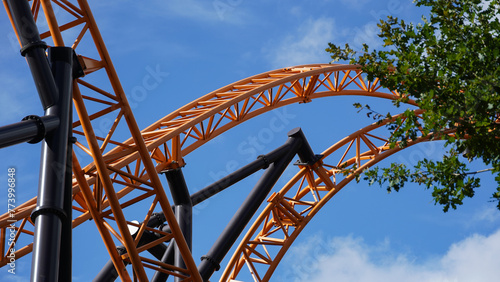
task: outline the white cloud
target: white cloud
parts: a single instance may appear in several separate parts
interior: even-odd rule
[[[406,253],[398,253],[392,250],[389,242],[387,241],[375,246],[366,244],[361,238],[345,237],[337,237],[326,241],[318,236],[311,237],[307,244],[303,244],[292,248],[288,257],[297,260],[288,262],[286,272],[279,278],[285,281],[355,281],[359,282],[366,281],[405,281],[409,282],[434,281],[438,282],[451,281],[458,282],[473,281],[477,282],[496,281],[500,275],[500,269],[497,264],[500,259],[500,229],[494,233],[488,236],[479,235],[475,234],[451,246],[446,254],[422,260]]]
[[[278,68],[302,64],[321,63],[329,63],[328,55],[325,51],[328,42],[331,42],[334,38],[335,23],[333,19],[323,17],[316,19],[308,19],[294,31],[282,39],[280,43],[273,42],[263,50],[270,59],[270,62],[273,68]]]
[[[346,42],[350,43],[351,47],[355,50],[358,51],[362,50],[363,44],[367,44],[371,49],[378,48],[382,47],[382,40],[378,37],[379,29],[376,21],[371,21],[361,27],[355,27],[349,29],[349,35]]]
[[[470,221],[471,223],[484,222],[492,223],[500,220],[500,213],[499,213],[497,208],[493,206],[485,206],[472,215],[472,220]]]
[[[304,7],[298,6],[294,6],[290,8],[290,15],[297,17],[301,17],[302,16],[304,11],[303,8]]]

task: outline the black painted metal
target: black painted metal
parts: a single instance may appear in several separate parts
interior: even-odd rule
[[[228,175],[215,182],[196,192],[191,196],[191,200],[193,204],[193,206],[211,197],[236,183],[258,171],[259,170],[267,168],[270,164],[274,162],[284,155],[290,149],[288,144],[285,144],[265,155],[261,155],[254,161],[250,163]]]
[[[115,268],[113,263],[112,260],[109,260],[102,269],[93,280],[93,282],[111,282],[115,281],[118,277],[119,275]],[[116,248],[120,256],[126,253],[126,249],[124,246],[120,246]],[[127,265],[127,261],[124,261],[124,264]]]
[[[22,142],[37,143],[45,138],[42,148],[41,165],[37,206],[32,213],[31,217],[35,225],[31,281],[72,281],[72,171],[71,167],[72,159],[71,133],[72,123],[72,93],[73,79],[79,76],[83,76],[83,71],[72,48],[66,47],[51,47],[48,52],[48,59],[45,52],[47,45],[41,39],[28,0],[5,0],[9,12],[22,45],[21,55],[25,57],[30,69],[45,113],[45,117],[27,116],[22,122],[0,128],[0,148]]]
[[[56,84],[51,72],[50,67],[45,52],[47,46],[41,39],[28,2],[27,0],[5,0],[8,6],[10,12],[22,46],[21,53],[26,59],[29,66],[44,110],[46,110],[55,104],[58,99],[58,92]]]
[[[289,144],[285,144],[265,155],[259,156],[258,159],[252,162],[221,179],[191,195],[190,197],[192,205],[194,206],[211,197],[236,183],[258,171],[267,168],[271,163],[276,161],[290,150]],[[118,278],[118,275],[111,260],[109,260],[98,276],[94,280],[94,282],[111,282]],[[162,211],[152,215],[147,225],[148,227],[155,228],[157,227],[164,232],[170,233],[171,231],[168,225],[163,225],[166,219]],[[168,247],[167,251],[162,257],[161,261],[168,264],[174,264],[174,248],[175,243],[171,242]],[[169,275],[162,272],[156,272],[151,281],[158,282],[162,282],[166,281]],[[111,266],[115,274],[116,272],[116,276],[102,274],[102,272],[107,272],[111,271]],[[174,204],[181,201],[175,192]],[[186,197],[185,193],[182,197]],[[175,205],[173,208],[175,213]],[[103,277],[106,277],[106,281]]]
[[[159,260],[168,264],[173,265],[174,263],[174,244],[171,243],[167,246],[161,244],[147,250]],[[114,282],[119,276],[111,259],[109,260],[94,279],[93,282]],[[163,223],[167,220],[162,212],[152,214],[150,219],[147,224],[148,227],[153,228],[158,228],[158,230],[168,233],[171,233],[169,226]],[[139,247],[151,242],[163,236],[157,233],[150,232],[146,230],[139,241],[138,245]],[[120,255],[126,254],[126,250],[124,246],[117,247]],[[168,275],[167,274],[163,281],[167,281]],[[135,238],[136,234],[131,234]],[[125,265],[129,264],[125,261],[124,261]],[[152,281],[154,280],[155,274]]]
[[[175,262],[174,258],[176,246],[175,239],[173,239],[168,246],[167,250],[166,251],[161,259],[161,262],[173,265]],[[159,271],[155,272],[151,280],[151,282],[164,282],[168,280],[169,275],[163,272]]]
[[[158,239],[158,236],[157,236],[153,233],[147,230],[145,230],[142,235],[140,240],[139,241],[138,246],[142,246],[146,244],[150,243]],[[163,244],[160,244],[148,249],[148,252],[152,254],[153,256],[159,260],[160,260],[167,249],[167,246]]]
[[[315,155],[306,138],[304,134],[300,128],[296,128],[291,130],[288,134],[291,135],[296,136],[296,138],[299,138],[303,140],[303,144],[302,145],[297,152],[298,157],[299,155],[299,160],[294,164],[301,165],[312,165],[322,158],[322,155]]]
[[[172,194],[174,212],[176,216],[177,221],[189,247],[191,248],[192,242],[192,206],[191,199],[181,168],[162,171],[165,175]],[[153,248],[162,248],[156,250],[148,249],[156,258],[165,263],[173,265],[182,268],[186,268],[184,262],[180,253],[175,246],[175,242],[171,241],[168,247],[162,244]],[[96,277],[93,282],[111,282],[119,277],[111,261],[108,262]],[[170,232],[168,226],[163,224],[166,219],[162,211],[153,215],[146,225],[154,228],[159,226],[167,232]],[[155,234],[145,231],[139,243],[141,245],[154,241],[159,238]],[[153,276],[152,281],[167,281],[168,275],[158,270]]]
[[[0,127],[0,148],[2,148],[26,142],[31,143],[36,143],[42,140],[48,132],[50,132],[59,126],[59,118],[56,116],[45,116],[41,117],[33,116],[29,116],[24,119],[20,122]]]
[[[71,253],[69,258],[61,248],[71,248],[71,239],[61,237],[63,233],[69,237],[72,231],[67,232],[67,223],[71,224],[71,215],[64,210],[72,205],[64,202],[71,198],[71,185],[66,185],[66,175],[70,175],[71,165],[68,161],[68,154],[71,150],[70,137],[72,101],[72,93],[73,49],[66,47],[51,47],[48,56],[51,63],[51,68],[59,93],[56,103],[46,109],[46,115],[59,116],[60,124],[56,129],[46,136],[45,141],[42,146],[41,167],[38,193],[37,206],[32,213],[32,220],[35,224],[31,281],[67,281],[68,277],[59,277],[60,267],[71,268]],[[64,241],[68,245],[62,245],[62,241]],[[61,250],[65,255],[61,258]]]
[[[71,229],[72,212],[71,127],[72,116],[71,109],[72,79],[83,74],[82,68],[74,68],[75,52],[70,47],[53,47],[49,49],[49,61],[45,54],[46,45],[41,39],[28,2],[24,0],[5,0],[22,44],[21,53],[27,60],[46,116],[42,117],[31,116],[19,123],[0,127],[0,148],[24,142],[36,143],[45,138],[42,148],[42,155],[38,199],[37,206],[31,216],[35,224],[31,281],[71,281]],[[204,281],[208,280],[250,220],[283,172],[295,154],[299,154],[300,164],[311,165],[321,157],[314,155],[301,130],[295,129],[289,132],[286,144],[209,186],[190,196],[181,169],[169,170],[166,174],[174,201],[174,211],[178,222],[190,248],[192,239],[192,207],[261,169],[268,168],[208,253],[202,260],[199,269]],[[167,248],[163,243],[148,250],[158,259],[170,264],[185,268],[183,259],[172,241]],[[94,281],[113,281],[119,276],[110,260]],[[156,239],[158,236],[146,230],[138,245],[143,245]],[[156,225],[164,221],[164,215],[158,214],[147,225]],[[157,271],[152,281],[163,281],[169,276]],[[124,248],[118,249],[121,253],[125,252]]]
[[[66,161],[63,200],[63,209],[66,216],[62,221],[60,257],[59,277],[59,281],[72,281],[72,215],[72,173],[73,175],[72,166],[72,150],[73,152],[72,144],[77,141],[71,138],[72,132],[72,109],[69,113],[68,132],[68,145],[66,155],[67,159]]]
[[[191,212],[192,207],[261,169],[267,169],[244,202],[219,237],[206,256],[202,256],[202,262],[198,268],[205,282],[218,268],[220,263],[264,200],[292,159],[297,154],[299,158],[299,164],[312,165],[322,157],[313,153],[313,152],[300,128],[295,128],[288,133],[289,138],[285,144],[265,155],[259,156],[257,160],[247,165],[193,194],[189,196],[186,184],[181,169],[165,171],[174,202],[173,208],[182,231],[192,227],[185,224],[191,225],[191,218],[182,217]],[[93,282],[114,282],[118,275],[111,261],[109,261]],[[152,215],[147,225],[153,228],[157,227],[165,232],[171,232],[169,226],[162,223],[166,221],[164,213],[160,212]],[[162,249],[163,255],[160,261],[179,266],[179,257],[175,261],[175,242],[172,240],[166,249]],[[157,271],[152,278],[152,282],[165,282],[170,275]],[[151,237],[144,242],[150,242],[162,235],[151,233]],[[185,208],[189,207],[189,212],[180,208]],[[191,246],[191,236],[187,242]],[[159,258],[158,253],[154,256]]]
[[[186,241],[189,248],[191,249],[192,245],[192,204],[190,195],[181,168],[170,169],[163,172],[165,175],[172,195],[174,206],[174,211],[177,221]],[[179,250],[175,247],[174,252],[174,266],[185,269],[186,266]],[[180,277],[176,277],[175,280],[177,282],[181,281]]]
[[[119,276],[113,264],[112,260],[109,260],[100,271],[93,280],[93,282],[112,282],[116,280]],[[157,259],[161,260],[166,252],[168,252],[169,244],[168,248],[165,244],[160,244],[146,250],[151,254]],[[159,237],[153,233],[145,229],[137,245],[139,247],[152,242],[158,239]],[[120,256],[127,253],[125,246],[118,246],[117,249]],[[126,260],[123,265],[127,266],[129,264]],[[132,234],[134,240],[137,234]]]
[[[206,255],[202,257],[202,261],[198,268],[204,281],[208,281],[214,272],[219,269],[220,263],[244,229],[279,178],[297,152],[299,152],[301,161],[309,163],[313,161],[315,157],[306,140],[300,128],[296,128],[288,133],[289,138],[285,144],[289,146],[288,152],[270,165],[243,203],[237,211],[212,247]]]

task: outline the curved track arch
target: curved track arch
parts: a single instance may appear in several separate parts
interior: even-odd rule
[[[387,119],[383,122],[370,125],[347,136],[324,151],[320,160],[312,165],[299,165],[300,171],[278,192],[273,193],[268,199],[268,204],[250,228],[233,254],[223,273],[220,281],[232,281],[236,279],[245,265],[255,281],[269,281],[275,269],[293,242],[309,222],[329,200],[364,170],[376,164],[380,161],[404,149],[422,142],[433,140],[440,140],[439,136],[422,135],[414,140],[409,140],[405,148],[397,146],[393,147],[389,146],[389,138],[376,133],[378,129],[399,116],[395,116],[391,119]],[[416,117],[420,118],[424,110],[415,110]],[[441,134],[454,134],[454,130],[447,130]]]
[[[140,132],[89,6],[85,0],[70,1],[66,0],[33,0],[32,11],[36,19],[42,9],[50,28],[42,34],[42,38],[52,40],[54,46],[64,46],[63,31],[74,30],[70,34],[75,36],[72,47],[77,51],[87,77],[75,80],[73,98],[79,119],[73,123],[73,134],[85,137],[76,143],[73,161],[73,195],[75,216],[73,222],[74,228],[92,217],[122,280],[129,280],[131,276],[124,267],[123,260],[131,261],[135,274],[141,280],[147,280],[144,268],[164,267],[168,270],[178,270],[174,266],[164,265],[140,255],[147,247],[136,247],[137,239],[132,238],[128,225],[137,225],[140,234],[146,230],[158,232],[142,224],[134,224],[125,217],[124,211],[139,203],[148,207],[142,220],[147,223],[155,209],[162,209],[173,232],[146,246],[152,247],[174,238],[178,242],[187,266],[179,275],[196,281],[200,280],[195,264],[178,226],[157,173],[165,169],[183,166],[183,157],[215,137],[241,123],[265,112],[294,103],[306,103],[317,98],[345,95],[357,95],[393,99],[401,96],[395,92],[382,92],[377,79],[372,82],[367,81],[357,66],[319,64],[298,66],[271,71],[242,80],[214,91],[173,112]],[[20,258],[32,251],[33,223],[29,217],[36,204],[36,197],[29,201],[17,207],[16,218],[16,257]],[[1,265],[8,263],[6,255],[10,252],[6,235],[10,225],[9,214],[0,215]],[[123,142],[117,141],[117,132],[126,132],[131,138]],[[120,256],[116,249],[117,242],[127,247],[127,254]],[[66,16],[54,15],[51,5],[58,5]],[[112,122],[103,128],[99,123],[104,120]],[[366,155],[360,154],[355,160],[359,163]],[[91,162],[82,168],[79,160]],[[325,169],[323,177],[326,181],[329,170]],[[355,142],[364,141],[368,135],[364,135]],[[308,175],[303,167],[301,174]],[[84,42],[90,39],[90,44]]]
[[[156,166],[156,172],[183,165],[183,157],[222,133],[254,117],[277,108],[295,103],[303,103],[318,98],[347,95],[357,95],[391,99],[399,98],[398,94],[391,92],[387,93],[378,91],[380,87],[377,82],[373,83],[366,82],[357,66],[349,65],[306,65],[267,72],[234,83],[210,93],[166,116],[141,132],[150,155]],[[154,196],[154,191],[147,172],[141,163],[141,157],[134,143],[132,138],[117,145],[102,156],[119,200],[135,190],[143,193],[120,203],[120,208],[124,209]],[[100,176],[94,161],[82,169],[79,163],[75,161],[74,186],[75,210],[82,215],[74,219],[74,227],[91,218],[105,226],[115,219],[106,192],[97,180]],[[21,211],[18,216],[23,218],[20,229],[21,233],[32,234],[27,225],[31,211],[35,207],[36,197],[20,207]],[[18,258],[30,252],[30,245],[18,250]],[[145,216],[145,222],[150,217],[154,208],[151,208]],[[97,138],[97,140],[111,140],[109,136]],[[82,143],[76,143],[79,148],[87,150]],[[159,244],[170,239],[170,235],[165,237]],[[93,202],[96,208],[94,211],[88,202]],[[151,206],[155,206],[158,201],[155,197]],[[118,232],[114,231],[113,236],[120,238]],[[5,213],[3,220],[5,224],[7,218]],[[133,224],[129,219],[126,224]],[[75,127],[81,124],[77,121]]]

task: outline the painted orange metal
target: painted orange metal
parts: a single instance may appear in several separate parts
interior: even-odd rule
[[[129,146],[130,150],[138,153],[139,159],[150,179],[154,190],[171,229],[188,268],[187,274],[195,281],[201,281],[193,259],[176,221],[163,188],[156,172],[155,166],[147,149],[109,56],[87,2],[82,0],[76,4],[72,4],[68,1],[57,1],[40,0],[32,2],[32,9],[37,19],[40,3],[50,30],[42,34],[43,38],[51,38],[55,46],[65,46],[60,32],[75,27],[82,23],[86,23],[72,46],[77,47],[85,32],[90,32],[100,58],[92,59],[82,56],[81,62],[91,65],[93,73],[99,68],[104,70],[113,88],[113,93],[106,93],[97,86],[93,85],[89,87],[99,94],[104,94],[105,98],[115,100],[110,103],[103,99],[82,95],[78,86],[74,86],[74,103],[80,120],[74,124],[75,128],[81,126],[87,145],[83,146],[81,142],[77,147],[84,148],[85,152],[90,153],[93,160],[92,166],[83,172],[87,175],[91,175],[99,180],[88,181],[85,177],[76,177],[74,182],[78,187],[75,192],[81,193],[80,187],[92,184],[98,193],[94,193],[97,209],[92,212],[85,212],[86,217],[90,214],[96,221],[105,242],[109,247],[111,257],[115,257],[114,263],[118,263],[116,248],[109,234],[115,235],[116,239],[124,244],[133,267],[135,276],[142,281],[148,280],[146,274],[133,239],[128,229],[128,224],[122,212],[122,206],[115,190],[116,182],[112,177],[102,153],[105,147],[111,143],[121,145],[117,142],[113,142],[111,138],[117,123],[103,139],[96,135],[92,126],[92,121],[105,115],[112,114],[115,110],[120,109],[119,114],[116,120],[123,118],[126,122],[135,145]],[[74,21],[59,26],[51,4],[58,5],[75,17]],[[107,109],[88,114],[84,98],[110,105]],[[109,207],[120,233],[114,232],[113,228],[103,228],[109,226],[103,219],[103,208]],[[89,208],[89,194],[85,193],[83,198],[87,199],[85,206],[75,209],[81,211]],[[105,192],[106,204],[101,203],[103,194],[98,192],[102,188]],[[117,269],[124,269],[123,264],[120,259]],[[131,279],[127,273],[121,273],[121,277]],[[137,188],[144,183],[135,183],[132,187]],[[98,140],[105,140],[101,147],[98,143]],[[134,178],[131,182],[140,182],[138,178]],[[86,183],[77,183],[84,180]],[[18,236],[23,232],[17,232]],[[85,87],[91,85],[87,83]],[[86,74],[90,73],[87,69]]]
[[[45,18],[49,27],[50,33],[55,46],[65,46],[64,43],[59,26],[52,7],[51,2],[50,0],[40,0],[42,8],[44,12],[45,16]]]
[[[80,189],[82,193],[88,208],[88,210],[92,217],[107,249],[114,264],[117,272],[122,281],[129,279],[129,275],[126,269],[124,264],[116,250],[116,246],[112,238],[101,220],[95,220],[96,218],[100,218],[99,211],[97,208],[97,205],[93,196],[90,188],[87,184],[83,171],[78,161],[77,156],[73,153],[73,174],[77,181],[80,185]]]
[[[337,193],[365,169],[377,163],[381,160],[401,150],[399,146],[392,148],[388,147],[388,139],[376,135],[372,132],[387,124],[388,120],[383,123],[371,125],[356,132],[341,140],[323,152],[321,161],[312,166],[302,166],[301,170],[278,192],[270,196],[267,206],[250,228],[231,258],[222,276],[220,281],[229,281],[237,279],[245,264],[255,281],[268,281],[285,253],[313,216]],[[409,142],[408,147],[429,140],[431,136],[427,135]],[[331,157],[335,152],[345,150],[339,160]],[[416,115],[422,114],[422,110],[417,110]],[[326,166],[325,162],[336,164]],[[454,134],[451,130],[446,134]]]
[[[144,268],[157,269],[176,275],[177,268],[140,256],[146,247],[138,248],[128,229],[132,221],[125,218],[123,208],[146,203],[147,207],[142,222],[147,222],[157,205],[164,213],[187,266],[186,270],[181,270],[182,276],[194,281],[201,281],[196,265],[177,223],[157,173],[165,169],[184,166],[184,157],[220,134],[254,117],[277,108],[296,103],[306,103],[318,98],[346,95],[355,95],[394,99],[399,97],[400,93],[381,90],[377,79],[371,82],[365,80],[358,66],[320,64],[299,66],[271,71],[247,78],[221,88],[202,97],[169,114],[145,129],[140,131],[90,8],[86,0],[33,0],[32,10],[36,19],[41,6],[50,30],[41,34],[42,39],[51,38],[55,46],[64,46],[61,32],[72,29],[75,36],[72,46],[76,51],[87,76],[104,76],[112,89],[89,82],[85,77],[76,80],[74,86],[74,103],[79,119],[73,123],[73,134],[85,137],[76,143],[74,150],[75,167],[73,183],[74,209],[76,216],[73,221],[74,228],[92,217],[123,282],[132,279],[123,264],[123,259],[129,260],[138,279],[144,282],[148,279]],[[271,230],[275,227],[287,234],[288,240],[266,237],[266,246],[282,246],[282,256],[298,233],[324,202],[336,192],[347,177],[338,184],[340,168],[319,163],[312,167],[303,167],[300,173],[291,182],[301,180],[306,185],[294,197],[286,198],[281,192],[273,196],[264,229]],[[361,134],[345,143],[357,150],[355,158],[347,158],[348,149],[338,164],[351,165],[358,162],[358,169],[363,168],[362,162],[378,160],[388,155],[385,147],[376,147],[369,135]],[[240,254],[247,259],[235,261],[238,272],[246,263],[259,278],[259,269],[252,265],[257,262],[269,265],[272,271],[281,257],[271,258],[269,253],[255,250],[263,241],[249,239],[240,245],[248,250]],[[27,241],[32,242],[33,226],[28,217],[36,204],[36,197],[20,206],[15,218],[23,222],[17,233]],[[61,25],[53,12],[52,5],[57,5],[74,19]],[[104,133],[94,129],[93,124],[103,118],[114,121]],[[90,34],[96,50],[79,50],[85,34]],[[32,243],[17,247],[16,258],[31,252]],[[121,130],[129,133],[130,139],[117,142],[115,133]],[[127,249],[127,255],[120,257],[116,249],[116,242],[122,243]],[[0,215],[0,228],[3,233],[8,224],[8,214]],[[77,160],[91,157],[91,162],[82,168]],[[300,200],[308,193],[316,197],[311,201]],[[131,199],[123,200],[132,191],[140,194]],[[142,224],[138,226],[140,235],[149,227]],[[361,144],[367,144],[369,150],[365,152],[360,151]],[[7,264],[3,247],[1,265]],[[0,243],[5,246],[5,236],[0,236]],[[300,206],[308,206],[303,211],[295,210]],[[163,243],[162,239],[147,246]],[[118,232],[111,226],[112,221],[118,228]],[[273,272],[268,270],[263,277],[267,277]],[[88,56],[96,51],[99,57]],[[91,108],[90,103],[101,106]]]

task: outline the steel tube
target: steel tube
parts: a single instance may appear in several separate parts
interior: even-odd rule
[[[116,269],[112,260],[109,260],[93,280],[93,282],[111,282],[115,281],[118,277],[119,275]],[[119,256],[120,255],[122,255],[126,253],[126,251],[125,247],[121,246],[117,248]],[[125,265],[127,265],[126,261],[125,263],[124,261]]]
[[[247,177],[251,175],[259,170],[267,168],[270,164],[276,161],[290,150],[290,144],[285,144],[265,155],[261,155],[254,161],[250,163],[228,175],[215,182],[196,192],[192,194],[191,199],[193,206],[198,204],[203,201],[211,197],[229,187]]]
[[[45,53],[46,45],[41,39],[29,5],[28,1],[24,0],[4,0],[8,7],[13,24],[14,22],[18,37],[22,46],[21,53],[25,58],[30,68],[44,111],[54,105],[58,99],[58,92],[56,84],[51,72],[49,64]]]
[[[59,277],[59,281],[72,281],[72,239],[72,206],[73,202],[72,187],[72,177],[73,173],[72,168],[73,150],[72,146],[73,142],[72,137],[72,106],[70,106],[68,128],[68,143],[66,156],[67,156],[65,171],[65,175],[63,197],[63,209],[66,216],[62,221],[60,257]]]
[[[181,168],[174,169],[171,169],[164,171],[171,192],[174,205],[174,210],[175,216],[189,249],[192,250],[192,204],[191,199]],[[176,243],[174,251],[174,266],[182,268],[186,268],[186,265]],[[176,277],[174,281],[178,282],[182,279]]]
[[[65,192],[67,170],[71,171],[71,163],[67,164],[69,148],[71,148],[70,139],[72,88],[72,73],[73,51],[70,47],[54,47],[49,50],[49,58],[51,62],[51,68],[60,94],[56,104],[46,109],[46,115],[59,116],[60,124],[56,129],[46,136],[45,141],[42,146],[41,167],[38,193],[37,206],[33,211],[31,217],[35,225],[32,266],[31,281],[59,281],[59,274],[62,233],[64,222],[72,219],[65,211],[65,194],[72,193],[71,188]],[[64,261],[64,267],[71,265],[71,261]]]
[[[154,164],[150,157],[148,149],[145,144],[140,130],[134,117],[130,112],[130,108],[124,90],[120,83],[117,75],[96,23],[86,0],[77,0],[88,19],[89,28],[92,32],[92,36],[95,42],[99,47],[100,55],[107,64],[107,73],[111,81],[114,91],[119,97],[120,101],[123,105],[125,112],[124,116],[140,155],[144,166],[156,191],[160,206],[167,219],[181,251],[184,255],[185,262],[190,270],[194,281],[201,281],[201,278],[196,270],[196,265],[190,253],[190,249],[184,239],[180,236],[182,233],[175,219],[175,216],[172,210],[167,197],[162,187],[163,187],[155,168]],[[130,259],[132,260],[137,276],[144,280],[147,278],[138,254],[130,253]],[[124,241],[130,242],[127,235]]]
[[[294,136],[290,136],[286,143],[290,149],[283,157],[273,163],[269,166],[235,214],[207,254],[202,257],[202,261],[198,268],[204,281],[208,281],[214,272],[219,269],[220,263],[231,247],[237,239],[257,210],[288,165],[296,153],[302,142],[301,138],[295,138]]]
[[[187,188],[181,169],[176,169],[165,171],[174,203],[174,209],[180,228],[184,229],[185,219],[178,216],[186,212],[179,209],[184,204],[189,205],[190,201],[194,205],[212,196],[259,170],[272,165],[264,174],[226,228],[212,248],[212,256],[207,255],[212,262],[206,259],[200,265],[200,271],[206,274],[202,277],[206,280],[212,275],[216,268],[241,232],[237,229],[244,229],[255,212],[251,213],[247,211],[257,210],[275,183],[295,154],[299,155],[300,163],[313,164],[318,158],[313,152],[300,128],[295,128],[288,133],[289,138],[285,144],[265,155],[260,156],[257,160],[243,167],[227,176],[195,193],[189,197]],[[97,279],[93,281],[105,282],[114,281],[117,277],[116,271],[112,267],[112,263],[108,262],[99,275],[102,279]],[[176,264],[175,259],[175,241],[172,240],[163,255],[161,261],[168,264]],[[153,228],[160,226],[166,220],[162,211],[153,215],[147,225]],[[170,275],[157,271],[151,281],[158,282],[165,282]],[[167,225],[161,228],[164,232],[171,232]],[[106,276],[103,272],[109,272]],[[186,240],[190,244],[190,240]]]
[[[302,140],[302,144],[298,150],[297,153],[300,159],[300,162],[305,165],[311,165],[317,162],[321,157],[320,155],[315,155],[306,138],[304,134],[301,129],[300,127],[290,130],[288,133],[289,136],[293,136]]]
[[[183,211],[177,211],[183,202],[190,205],[190,199],[186,184],[181,169],[177,170],[170,170],[165,172],[170,187],[173,191],[172,195],[174,203],[173,209],[177,212],[176,216]],[[173,239],[167,247],[163,244],[158,245],[152,248],[148,249],[148,251],[159,260],[168,264],[174,265],[174,256],[175,244]],[[94,279],[93,282],[110,282],[114,281],[118,278],[118,274],[111,259],[105,265]],[[154,228],[163,224],[166,220],[163,211],[159,213],[153,214],[147,224],[148,227]],[[138,247],[158,239],[157,235],[146,230],[139,241]],[[166,281],[168,275],[158,271],[154,275],[152,281]],[[191,225],[191,222],[180,216],[178,220],[180,226],[183,231],[187,229],[184,225],[188,224]],[[122,246],[117,247],[121,256],[128,251]],[[189,229],[189,240],[186,240],[191,248],[192,235]],[[179,253],[176,254],[183,260]],[[135,238],[136,234],[131,234]],[[189,213],[189,218],[191,217],[191,213]]]
[[[116,269],[112,260],[109,260],[100,271],[93,280],[93,282],[111,282],[116,280],[119,275]],[[159,244],[147,250],[152,255],[160,261],[164,255],[167,251],[168,247],[163,244]],[[142,246],[151,242],[155,241],[158,237],[149,231],[145,230],[143,233],[138,243],[138,247]],[[118,246],[117,250],[120,256],[127,253],[125,246]],[[124,261],[125,266],[129,264],[128,262]],[[132,234],[135,239],[136,234]]]
[[[27,119],[17,123],[0,127],[0,148],[2,148],[26,142],[35,143],[40,140],[44,138],[46,134],[58,127],[59,123],[59,118],[56,116],[44,116],[31,119]]]
[[[175,253],[176,245],[175,240],[172,240],[166,250],[161,259],[161,262],[166,263],[171,265],[175,263],[174,257]],[[164,282],[168,279],[169,275],[165,273],[158,271],[156,271],[153,276],[151,280],[151,282]]]

